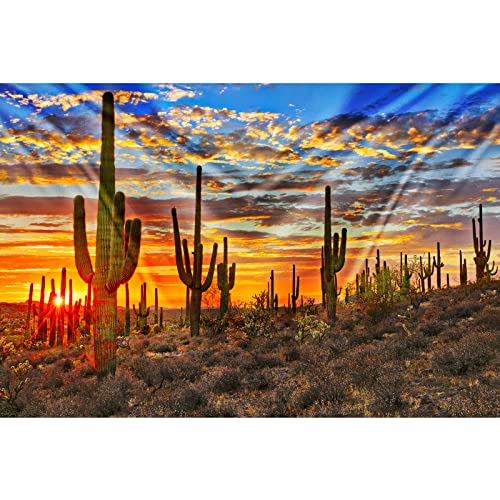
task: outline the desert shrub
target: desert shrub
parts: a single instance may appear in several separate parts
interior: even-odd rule
[[[292,345],[293,346],[287,346],[282,349],[281,353],[283,357],[283,359],[287,362],[291,362],[296,361],[300,359],[300,351],[297,347]]]
[[[371,300],[366,303],[365,309],[365,313],[369,321],[373,324],[377,323],[391,315],[394,311],[394,304],[390,302],[383,300],[378,301],[376,300]]]
[[[233,368],[252,369],[256,366],[254,357],[249,353],[237,348],[233,349],[226,349],[214,352],[206,361],[206,365],[211,366],[218,365]]]
[[[404,333],[398,334],[395,336],[388,340],[385,353],[388,359],[393,359],[400,360],[413,358],[425,349],[429,343],[429,338],[418,332],[411,335]]]
[[[149,350],[149,351],[157,353],[169,353],[174,351],[175,350],[169,342],[163,342],[165,341],[161,342],[155,342],[150,345]]]
[[[238,404],[230,400],[224,399],[222,400],[218,399],[216,400],[209,400],[205,407],[203,409],[203,417],[216,418],[233,418],[238,416]]]
[[[435,353],[434,352],[433,363],[436,369],[446,374],[461,375],[482,367],[488,363],[494,356],[499,347],[500,334],[488,332],[486,333],[476,333],[465,336],[452,344],[444,347]]]
[[[241,374],[239,370],[235,369],[225,369],[213,375],[212,391],[216,393],[223,393],[232,392],[240,388],[241,384]]]
[[[201,315],[200,324],[202,328],[205,335],[209,337],[216,337],[224,334],[226,328],[228,323],[226,319],[222,319],[209,313],[205,313]]]
[[[479,303],[479,301],[469,299],[450,306],[441,313],[440,318],[441,321],[447,321],[452,324],[457,322],[458,320],[470,317],[482,308],[482,304]]]
[[[242,381],[242,385],[249,391],[259,391],[269,388],[270,382],[265,372],[258,371],[256,372],[251,372],[244,375]]]
[[[179,417],[185,417],[190,416],[198,409],[207,403],[207,396],[200,391],[196,386],[190,384],[175,388],[162,403],[166,411],[166,416]]]
[[[47,390],[52,390],[57,389],[63,386],[64,384],[63,372],[55,365],[44,368],[40,375],[41,379],[40,384],[41,388]]]
[[[0,364],[0,401],[9,405],[14,404],[20,393],[30,381],[29,375],[32,368],[32,366],[28,360],[9,367],[8,369]]]
[[[373,406],[376,412],[380,413],[382,416],[398,408],[402,407],[404,403],[402,398],[402,394],[405,387],[405,381],[403,375],[399,370],[392,368],[385,368],[378,373],[373,388],[374,399]]]
[[[489,385],[474,383],[470,383],[452,398],[442,403],[442,407],[444,412],[444,416],[455,417],[488,417],[492,418],[496,417],[500,417],[500,394],[497,387],[493,387]]]
[[[302,344],[304,340],[308,337],[312,338],[313,340],[317,340],[321,341],[328,331],[329,329],[329,325],[320,319],[315,316],[309,315],[303,315],[294,320],[297,322],[298,329],[297,334],[295,338],[299,344]]]
[[[491,305],[486,305],[482,311],[477,315],[476,320],[476,324],[481,327],[492,331],[499,332],[500,330],[500,307],[495,307]]]
[[[418,326],[418,331],[422,333],[423,335],[428,336],[435,336],[439,334],[446,327],[441,320],[435,319],[430,319],[422,322]]]
[[[278,354],[265,354],[255,353],[254,356],[255,364],[257,369],[264,368],[272,368],[279,367],[283,366],[284,362]]]
[[[325,340],[324,347],[330,351],[330,357],[335,357],[342,353],[346,351],[350,348],[351,344],[350,340],[348,336],[344,334],[337,335],[333,335],[329,337]]]

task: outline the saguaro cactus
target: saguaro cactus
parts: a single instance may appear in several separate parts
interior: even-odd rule
[[[295,277],[296,272],[295,265],[294,263],[293,265],[292,276],[292,291],[291,295],[292,307],[292,313],[295,314],[296,312],[296,308],[297,300],[299,296],[300,278],[300,276]]]
[[[33,288],[33,283],[30,283],[30,287],[28,301],[28,305],[26,322],[25,327],[26,332],[31,335],[31,318],[32,308]]]
[[[275,285],[274,270],[271,270],[270,279],[270,308],[271,310],[275,308],[274,306],[275,304],[275,294],[274,289],[275,291]]]
[[[191,269],[187,240],[183,239],[181,243],[178,221],[175,207],[172,208],[176,262],[178,273],[181,280],[191,291],[190,316],[190,330],[191,336],[195,336],[199,335],[202,293],[208,290],[211,285],[215,268],[218,244],[214,242],[213,250],[208,272],[204,281],[202,284],[203,246],[201,243],[201,195],[202,169],[199,165],[197,169],[196,188],[194,242],[193,263],[193,269]]]
[[[462,261],[462,252],[460,249],[459,253],[460,259],[459,271],[460,269],[460,285],[466,285],[467,283],[467,266],[465,257]]]
[[[434,255],[433,265],[436,269],[436,276],[437,286],[439,290],[441,287],[441,268],[444,267],[444,263],[441,261],[440,250],[440,242],[437,242],[437,259]]]
[[[491,268],[487,268],[487,264],[489,260],[491,251],[491,240],[488,241],[487,250],[485,250],[486,246],[486,240],[484,240],[483,227],[482,204],[479,204],[479,211],[478,223],[479,229],[479,240],[476,234],[476,229],[475,218],[472,219],[473,239],[475,255],[474,259],[476,266],[476,279],[478,283],[486,276],[491,276],[496,263],[493,262]]]
[[[109,91],[103,95],[102,136],[96,248],[95,271],[93,269],[87,244],[84,202],[83,196],[76,196],[74,200],[74,240],[76,268],[83,281],[92,284],[94,296],[94,344],[95,364],[99,377],[115,373],[116,361],[117,289],[131,278],[137,266],[140,248],[141,230],[141,221],[137,219],[125,221],[125,195],[118,191],[115,195],[114,121],[114,97]]]
[[[332,248],[331,225],[331,187],[326,185],[325,192],[325,205],[324,228],[324,258],[325,262],[324,269],[324,274],[327,309],[327,316],[330,321],[334,322],[336,318],[337,288],[337,278],[336,274],[343,268],[345,261],[347,233],[347,229],[343,227],[341,240],[339,245],[339,234],[334,232],[333,241],[333,250]]]
[[[324,248],[322,245],[321,250],[321,266],[320,270],[321,284],[322,307],[325,308],[326,306],[326,290],[325,286],[324,267],[325,267],[324,260]]]
[[[228,242],[227,237],[224,237],[223,242],[224,247],[223,254],[223,262],[217,265],[217,281],[218,287],[221,292],[220,299],[220,307],[219,312],[221,320],[226,315],[229,304],[229,292],[233,289],[235,282],[235,273],[236,265],[234,262],[228,270]]]
[[[147,322],[147,319],[150,313],[150,308],[147,307],[147,298],[146,283],[144,282],[141,286],[141,297],[140,302],[138,306],[138,310],[135,309],[135,304],[133,304],[133,309],[136,316],[137,324],[141,334],[145,334],[149,333],[149,326]]]
[[[410,289],[411,283],[410,281],[413,274],[413,273],[409,271],[407,256],[405,253],[403,271],[402,275],[401,290],[403,291],[407,291]]]

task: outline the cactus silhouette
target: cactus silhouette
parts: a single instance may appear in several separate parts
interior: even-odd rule
[[[140,251],[141,221],[137,219],[125,221],[125,195],[118,191],[115,195],[114,121],[114,95],[107,91],[103,96],[102,125],[102,136],[96,243],[95,272],[92,266],[86,237],[84,198],[79,195],[74,198],[74,242],[76,267],[83,281],[92,285],[94,298],[93,318],[94,328],[94,346],[95,366],[100,377],[115,373],[116,365],[117,289],[131,278],[137,266]]]
[[[176,262],[178,273],[181,280],[191,291],[190,312],[190,330],[191,336],[195,336],[199,335],[202,293],[208,290],[211,285],[215,268],[218,244],[214,242],[213,250],[208,272],[204,281],[202,284],[203,246],[201,243],[201,195],[202,169],[199,165],[197,168],[196,187],[194,242],[193,263],[193,268],[191,269],[190,259],[187,240],[183,239],[181,243],[178,221],[175,207],[171,209],[173,221]]]
[[[413,273],[409,271],[407,256],[407,254],[405,254],[404,259],[404,264],[401,271],[402,280],[400,284],[400,287],[402,291],[407,291],[410,289],[411,283],[410,281],[413,274]],[[401,256],[402,258],[402,253]]]
[[[275,308],[275,291],[274,293],[275,287],[275,283],[274,270],[271,270],[270,279],[270,286],[269,290],[270,296],[270,308],[271,310]]]
[[[333,241],[333,248],[332,248],[331,225],[331,187],[326,185],[325,192],[324,238],[324,279],[327,307],[327,316],[330,321],[334,322],[336,318],[337,290],[337,273],[341,271],[345,262],[347,233],[347,229],[343,227],[341,241],[339,247],[339,234],[334,232]]]
[[[437,259],[434,255],[433,262],[433,266],[435,267],[436,271],[436,276],[437,288],[440,289],[441,287],[441,268],[444,267],[444,263],[441,261],[440,248],[440,242],[437,242]]]
[[[479,204],[479,210],[478,224],[479,228],[479,239],[477,236],[475,218],[472,219],[473,239],[475,255],[474,259],[476,266],[476,279],[478,283],[484,278],[496,274],[496,270],[493,274],[493,272],[495,265],[494,261],[490,267],[487,266],[491,252],[491,239],[488,242],[486,251],[486,240],[484,240],[482,208],[482,204]]]
[[[293,264],[292,277],[292,291],[291,295],[292,307],[292,313],[295,315],[297,307],[296,309],[297,300],[299,296],[300,278],[300,276],[295,277],[295,264]]]
[[[223,242],[224,247],[223,254],[223,262],[217,265],[217,283],[218,287],[221,292],[220,299],[220,308],[219,312],[221,320],[226,315],[229,304],[229,292],[233,289],[235,282],[235,275],[236,265],[234,262],[228,270],[228,242],[227,237],[224,237]]]
[[[321,285],[322,307],[325,308],[326,306],[326,294],[325,279],[324,270],[325,266],[324,261],[324,246],[322,246],[321,249],[321,267],[320,269]]]
[[[467,283],[467,265],[465,257],[462,261],[462,252],[461,250],[459,251],[460,263],[459,269],[460,275],[460,285],[466,285]]]

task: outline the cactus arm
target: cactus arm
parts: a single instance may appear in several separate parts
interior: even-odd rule
[[[192,280],[192,276],[189,251],[187,239],[182,239],[182,244],[184,255],[185,269],[189,279]]]
[[[229,271],[229,290],[233,289],[235,283],[235,279],[236,263],[233,263]]]
[[[485,260],[487,262],[489,260],[491,252],[491,240],[489,240],[488,244],[488,248]],[[486,242],[485,243],[486,245]]]
[[[334,240],[334,253],[335,251],[335,236],[337,241],[337,253],[334,257],[335,266],[334,269],[335,273],[339,272],[343,268],[345,261],[346,248],[347,232],[347,228],[342,228],[342,234],[340,246],[340,250],[338,250],[338,237],[339,239],[338,233],[335,233]]]
[[[117,290],[121,281],[121,273],[124,256],[124,228],[125,206],[125,198],[123,193],[117,192],[114,197],[113,206],[111,232],[110,257],[109,268],[107,276],[106,287],[110,293]]]
[[[121,270],[120,284],[123,284],[130,280],[134,273],[137,267],[140,253],[141,235],[141,219],[132,219],[130,230],[130,235],[128,240],[127,249]]]
[[[76,267],[81,278],[85,283],[90,283],[94,275],[94,272],[88,249],[86,233],[84,199],[80,194],[74,198],[74,243]]]
[[[225,278],[224,274],[223,263],[219,263],[217,266],[217,285],[220,290],[223,290],[225,285]]]
[[[127,253],[130,236],[131,227],[132,221],[131,219],[128,219],[125,224],[124,239],[124,252]]]
[[[179,228],[178,223],[175,206],[171,211],[173,220],[174,238],[176,264],[179,276],[181,280],[186,286],[191,287],[193,286],[193,278],[189,276],[184,267],[182,251]]]
[[[207,291],[210,286],[212,282],[216,261],[218,244],[214,242],[212,255],[210,263],[209,268],[205,281],[201,287],[202,292]],[[200,243],[200,262],[199,266],[201,268],[202,258],[202,246]],[[201,275],[201,270],[200,268],[200,277]]]

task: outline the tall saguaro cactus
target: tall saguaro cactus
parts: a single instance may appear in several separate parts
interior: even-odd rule
[[[299,296],[300,278],[298,275],[296,280],[295,264],[293,264],[292,279],[292,291],[291,295],[292,305],[292,313],[295,314],[296,312],[296,308],[297,300]]]
[[[433,259],[434,259],[433,264],[436,269],[436,274],[437,288],[440,289],[441,287],[441,268],[444,267],[444,263],[441,261],[440,246],[440,242],[437,242],[437,259],[435,255]]]
[[[223,262],[217,265],[217,281],[218,287],[221,292],[220,299],[220,310],[219,312],[221,320],[226,315],[229,304],[229,292],[233,289],[235,282],[235,273],[236,265],[234,262],[228,270],[228,242],[227,237],[224,237],[223,242],[224,246],[223,257]]]
[[[339,241],[340,237],[338,233],[334,233],[333,240],[333,249],[332,247],[331,224],[331,187],[326,185],[325,192],[325,205],[324,228],[324,277],[325,291],[327,306],[327,316],[330,321],[334,322],[336,318],[337,290],[337,274],[343,268],[345,261],[347,233],[347,229],[342,227],[342,234],[339,247]]]
[[[479,240],[476,234],[476,228],[475,219],[472,219],[473,239],[475,255],[474,259],[476,266],[476,279],[478,283],[484,278],[497,273],[493,271],[496,263],[492,263],[491,267],[488,266],[488,262],[491,254],[491,240],[488,241],[488,246],[486,240],[484,240],[483,227],[482,204],[479,204],[479,211],[478,223],[479,229]]]
[[[208,290],[211,285],[215,268],[218,244],[214,243],[209,269],[204,282],[202,282],[203,246],[201,243],[201,197],[202,167],[198,165],[197,170],[196,187],[195,216],[193,266],[191,267],[187,239],[183,239],[181,243],[178,221],[175,207],[171,209],[173,221],[176,263],[179,276],[181,280],[191,291],[190,314],[190,330],[191,336],[195,336],[199,335],[202,293]]]
[[[74,200],[74,241],[76,266],[79,274],[83,281],[92,284],[94,299],[94,344],[95,364],[99,377],[115,373],[116,361],[117,289],[131,278],[137,266],[140,251],[141,221],[137,219],[125,221],[125,195],[120,192],[115,193],[114,129],[115,127],[113,94],[107,91],[103,96],[101,157],[96,246],[95,271],[92,265],[88,248],[86,234],[84,200],[82,196],[76,196]]]

